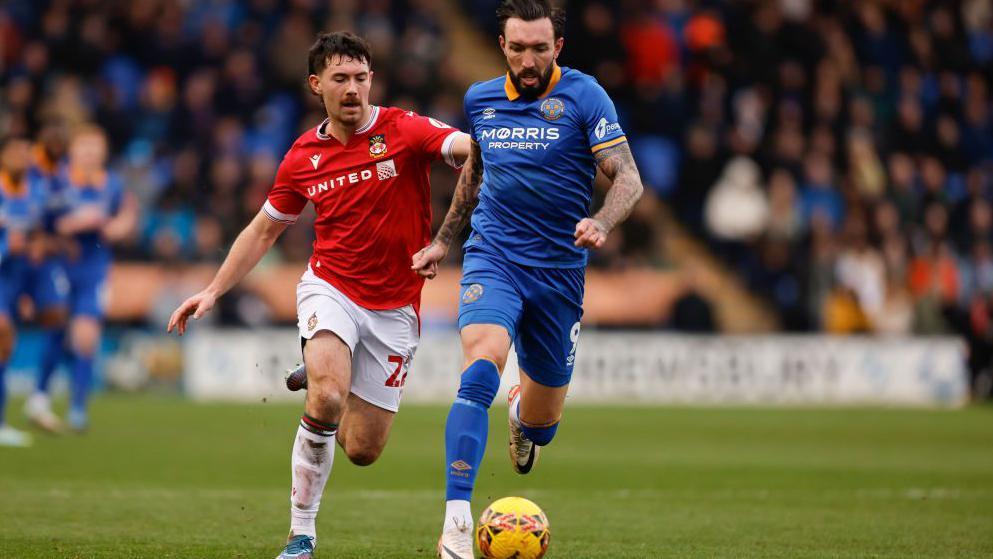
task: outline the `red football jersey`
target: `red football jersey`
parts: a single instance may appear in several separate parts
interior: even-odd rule
[[[323,133],[327,121],[299,137],[281,162],[263,210],[271,220],[293,224],[309,200],[314,203],[317,216],[315,223],[316,236],[310,266],[314,273],[342,292],[358,305],[373,310],[400,308],[409,304],[418,306],[423,279],[410,268],[412,255],[429,243],[431,218],[429,168],[431,162],[442,158],[455,167],[452,149],[458,130],[438,121],[396,108],[372,106],[369,121],[356,131],[346,145]]]

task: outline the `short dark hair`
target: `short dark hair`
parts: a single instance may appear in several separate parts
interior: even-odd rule
[[[555,39],[563,37],[565,29],[566,19],[565,9],[552,6],[549,0],[504,0],[496,10],[496,14],[501,35],[504,34],[507,20],[511,18],[518,18],[524,21],[531,21],[548,18],[552,21]]]
[[[362,37],[347,31],[337,31],[333,32],[320,33],[308,53],[308,68],[309,74],[320,74],[326,67],[331,57],[337,55],[365,62],[371,67],[372,62],[369,44]]]

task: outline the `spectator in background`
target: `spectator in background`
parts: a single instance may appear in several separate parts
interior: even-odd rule
[[[729,241],[746,241],[754,239],[763,231],[768,219],[768,204],[759,182],[761,177],[758,165],[744,156],[738,156],[729,161],[716,185],[712,189],[706,203],[705,215],[708,228],[717,238]]]
[[[834,230],[840,226],[845,210],[841,196],[834,183],[833,172],[829,158],[823,154],[816,151],[807,155],[804,164],[804,180],[801,187],[801,203],[803,208],[805,220],[809,221],[816,215],[821,215]]]
[[[919,328],[952,311],[968,316],[990,299],[981,297],[993,179],[993,11],[986,0],[947,3],[778,0],[763,2],[604,1],[568,2],[572,19],[562,62],[593,75],[611,94],[637,157],[647,161],[678,159],[678,167],[659,165],[659,182],[674,173],[672,190],[653,185],[688,229],[713,247],[776,311],[787,328],[818,328],[825,323],[825,302],[843,289],[835,277],[841,255],[878,254],[884,263],[882,309],[913,299]],[[144,217],[141,247],[157,238],[180,239],[177,258],[185,262],[216,260],[217,233],[225,247],[236,232],[227,225],[248,220],[247,207],[233,200],[256,199],[271,178],[271,165],[299,130],[318,124],[319,118],[296,72],[298,45],[320,29],[353,28],[372,38],[378,61],[376,103],[400,104],[461,122],[463,86],[457,76],[464,59],[450,55],[436,4],[395,0],[360,2],[94,2],[20,2],[15,11],[0,6],[0,134],[35,134],[51,118],[69,125],[94,120],[108,131],[114,155],[113,165],[134,189]],[[641,239],[658,237],[658,214],[612,240],[618,244],[592,263],[610,267],[663,259],[660,248]],[[738,194],[714,193],[729,159],[740,156],[758,164],[758,179],[741,191],[749,212],[712,221],[704,216]],[[308,227],[297,227],[278,242],[278,259],[304,259],[309,245]],[[461,0],[466,16],[481,21],[480,32],[492,37],[495,0]],[[435,215],[442,215],[454,188],[454,176],[442,174],[433,180]],[[845,300],[848,330],[856,329],[863,299],[850,289]],[[748,221],[732,251],[724,235],[741,222]],[[846,223],[857,213],[867,234],[852,236]],[[876,315],[872,328],[900,332],[906,320],[884,325]],[[793,317],[791,278],[804,320]],[[967,320],[957,320],[960,331],[986,332]],[[191,214],[182,201],[208,199]],[[126,256],[145,259],[145,250],[125,249]]]

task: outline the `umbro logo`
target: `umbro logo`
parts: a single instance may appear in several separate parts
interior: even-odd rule
[[[321,157],[321,154],[317,154],[313,155],[309,158],[315,170],[318,168],[319,161]]]
[[[452,468],[460,472],[470,470],[472,469],[472,466],[462,460],[458,460],[449,465],[452,467]]]
[[[495,118],[496,114],[496,110],[494,108],[490,107],[483,110],[483,120],[487,120],[490,119]]]

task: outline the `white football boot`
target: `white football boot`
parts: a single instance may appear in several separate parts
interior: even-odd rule
[[[32,440],[29,434],[4,424],[5,425],[0,425],[0,446],[13,447],[27,447],[32,444]]]
[[[521,475],[529,473],[537,462],[539,447],[524,436],[515,410],[519,404],[520,396],[520,385],[516,385],[508,392],[509,410],[509,454],[514,471]]]
[[[26,417],[31,424],[44,431],[54,434],[61,434],[65,432],[66,427],[60,418],[52,411],[50,401],[47,395],[40,393],[34,393],[25,401],[24,412]]]
[[[471,522],[467,522],[461,519],[453,518],[451,522],[446,522],[440,538],[438,542],[437,551],[438,557],[445,559],[474,559],[473,548],[474,544],[473,539],[473,526]]]

